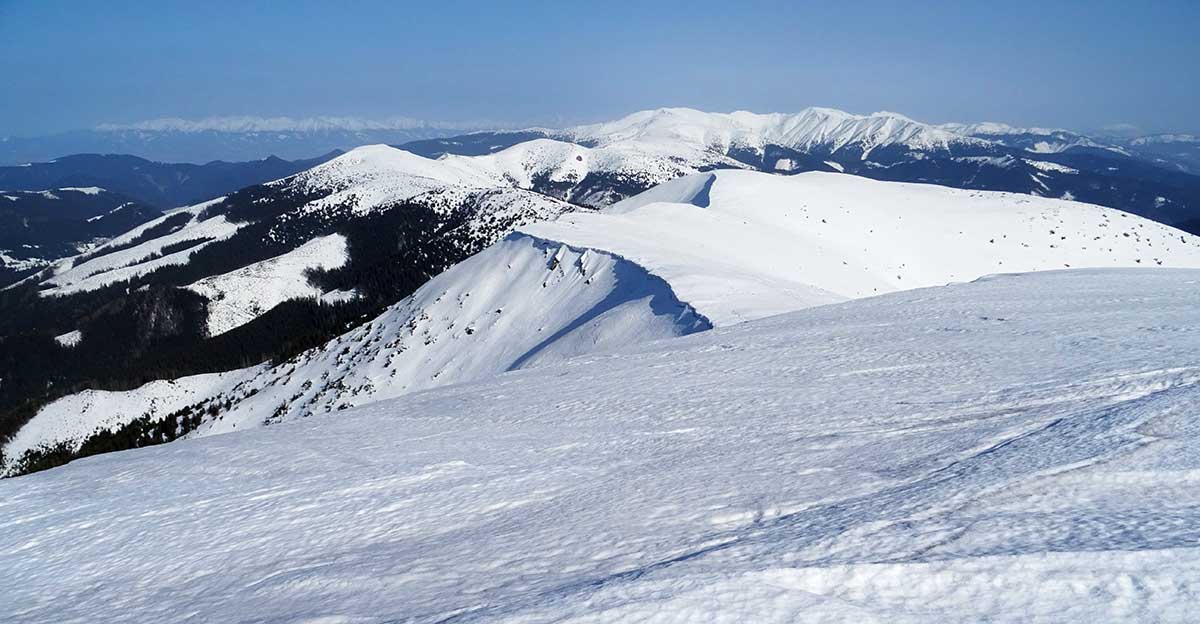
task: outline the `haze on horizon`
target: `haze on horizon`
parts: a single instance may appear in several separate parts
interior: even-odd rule
[[[487,122],[499,125],[564,125],[613,118],[641,109],[678,105],[716,111],[793,112],[809,106],[827,106],[862,114],[888,109],[928,123],[989,121],[1087,131],[1132,126],[1141,132],[1200,132],[1195,114],[1200,85],[1194,63],[1200,56],[1200,2],[1157,2],[1143,7],[1121,2],[1069,3],[1011,2],[1002,7],[971,3],[928,3],[912,7],[874,1],[839,7],[705,1],[683,6],[647,6],[623,1],[594,6],[526,2],[498,5],[442,1],[435,7],[373,1],[335,6],[309,0],[274,6],[217,1],[191,4],[138,2],[87,3],[0,0],[0,78],[8,93],[0,101],[0,136],[27,136],[162,118],[351,116],[367,119],[402,117],[443,122]]]

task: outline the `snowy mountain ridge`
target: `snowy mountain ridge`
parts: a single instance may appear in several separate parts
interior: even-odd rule
[[[555,221],[523,225],[502,241],[444,272],[364,326],[279,365],[183,379],[128,393],[89,392],[93,398],[67,397],[45,407],[3,450],[12,461],[40,447],[81,443],[91,430],[120,428],[138,418],[205,414],[214,405],[219,415],[194,426],[194,435],[225,432],[335,411],[419,390],[478,379],[509,370],[544,366],[629,343],[686,334],[804,308],[902,290],[971,280],[987,274],[1088,267],[1200,267],[1200,239],[1119,211],[1070,202],[1003,193],[966,191],[933,186],[880,182],[852,176],[812,172],[788,177],[733,170],[687,175],[596,213],[567,212]]]
[[[574,140],[606,145],[627,142],[642,144],[650,151],[655,151],[655,145],[683,144],[699,151],[727,152],[736,148],[759,150],[769,144],[805,150],[820,146],[832,153],[850,147],[858,148],[864,161],[877,147],[894,146],[926,150],[949,150],[956,146],[986,146],[985,141],[914,121],[897,113],[881,112],[865,115],[856,115],[829,108],[810,107],[794,114],[759,114],[743,111],[728,113],[709,113],[687,108],[666,108],[638,112],[615,121],[575,127],[560,132]]]

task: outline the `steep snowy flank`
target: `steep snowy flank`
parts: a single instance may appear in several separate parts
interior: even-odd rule
[[[835,302],[907,289],[971,280],[987,274],[1087,267],[1200,267],[1200,239],[1129,214],[1086,204],[1003,193],[965,191],[934,186],[880,182],[838,174],[808,173],[790,177],[743,171],[723,171],[682,177],[597,213],[567,213],[554,222],[527,224],[511,237],[445,272],[371,322],[279,366],[248,369],[227,378],[226,384],[195,403],[195,413],[218,411],[221,416],[206,419],[194,435],[239,429],[342,409],[427,388],[473,380],[509,370],[559,361],[563,358]],[[50,426],[3,449],[10,465],[29,450],[83,439],[58,436]],[[130,400],[105,422],[125,424],[147,412],[142,399]],[[69,418],[70,402],[47,405],[33,420]],[[71,431],[91,431],[86,414]]]
[[[333,411],[413,391],[485,377],[509,370],[553,363],[572,356],[704,330],[712,326],[674,296],[667,284],[634,264],[611,255],[515,235],[443,273],[374,320],[319,349],[313,349],[277,366],[259,366],[218,376],[204,375],[184,378],[175,383],[155,382],[129,393],[86,391],[48,404],[4,449],[4,456],[14,461],[32,449],[67,443],[75,448],[96,431],[110,431],[145,415],[160,418],[183,407],[196,405],[196,414],[218,405],[221,416],[203,423],[196,435],[217,433]],[[237,318],[238,306],[214,297],[214,305],[231,308],[230,313],[218,313],[217,319]],[[249,284],[241,277],[222,276],[219,286]],[[258,290],[243,294],[234,290],[230,297],[264,297]]]
[[[283,301],[301,298],[319,298],[324,294],[322,290],[312,285],[307,277],[310,270],[338,268],[349,259],[345,237],[335,234],[313,239],[292,251],[278,257],[252,264],[232,272],[203,279],[186,287],[208,299],[208,335],[215,336],[249,322]]]
[[[1097,621],[1186,622],[1200,607],[1200,443],[1193,417],[1200,407],[1200,332],[1196,332],[1200,271],[1159,270],[1052,271],[907,292],[820,308],[417,394],[303,422],[98,457],[44,473],[0,482],[0,569],[6,571],[0,615],[3,621],[238,621],[261,616],[277,621],[404,622],[814,621],[961,622]]]

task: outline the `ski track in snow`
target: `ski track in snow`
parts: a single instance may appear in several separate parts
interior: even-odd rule
[[[1200,406],[1200,270],[1105,270],[1008,275],[825,306],[616,351],[602,352],[282,425],[81,460],[59,469],[0,482],[0,620],[12,621],[476,622],[886,621],[928,622],[1188,621],[1200,606],[1200,428],[1193,417]]]

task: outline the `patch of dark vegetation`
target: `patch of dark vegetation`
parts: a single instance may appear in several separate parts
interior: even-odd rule
[[[80,458],[111,452],[139,448],[173,441],[197,428],[203,422],[203,415],[198,407],[193,406],[172,413],[161,419],[153,419],[148,415],[144,415],[114,430],[101,430],[92,434],[77,449],[74,444],[65,442],[51,447],[40,447],[29,451],[19,458],[15,458],[12,470],[15,475],[23,475],[60,466]]]

